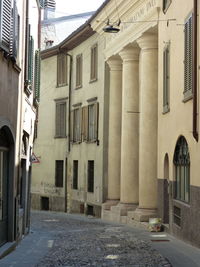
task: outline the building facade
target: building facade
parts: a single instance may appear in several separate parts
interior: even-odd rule
[[[103,42],[92,30],[88,23],[86,23],[68,37],[61,44],[46,50],[42,51],[41,91],[39,113],[38,137],[36,139],[34,151],[40,162],[34,166],[33,173],[32,196],[32,207],[38,209],[44,209],[77,212],[93,213],[99,216],[101,215],[101,205],[103,201],[104,188],[103,190],[104,143],[104,77],[105,67],[103,58],[101,55],[103,48]],[[47,115],[52,119],[47,121]]]
[[[38,1],[32,1],[30,4],[29,1],[6,1],[2,0],[0,3],[1,20],[0,27],[0,65],[1,72],[0,77],[0,93],[1,97],[0,110],[0,201],[0,247],[8,242],[12,243],[21,239],[22,235],[26,234],[29,230],[30,191],[31,161],[31,148],[33,144],[34,124],[36,109],[33,105],[33,99],[36,98],[35,85],[39,72],[34,63],[34,58],[33,51],[38,48],[37,39],[34,49],[33,47],[30,36],[38,37],[38,24],[40,8]],[[29,14],[34,14],[35,18],[31,22],[28,18]],[[31,24],[35,25],[34,32],[31,31]],[[31,8],[34,4],[35,9]],[[35,74],[37,77],[33,78]]]

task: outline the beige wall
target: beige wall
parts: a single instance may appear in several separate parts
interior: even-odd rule
[[[166,13],[166,15],[160,12],[160,20],[175,19],[177,21],[170,21],[167,28],[166,22],[161,22],[159,25],[159,80],[158,104],[159,102],[158,111],[158,167],[158,178],[164,178],[164,157],[167,152],[169,156],[169,176],[170,180],[174,180],[173,167],[173,156],[176,143],[180,135],[183,135],[186,139],[188,143],[190,154],[191,166],[190,181],[191,185],[200,186],[199,176],[198,174],[200,170],[198,156],[200,152],[200,146],[196,142],[192,134],[192,117],[193,99],[183,102],[184,97],[183,93],[184,89],[184,22],[191,13],[193,9],[193,1],[191,0],[185,1],[183,6],[182,0],[172,1],[172,2]],[[163,110],[163,50],[168,41],[170,44],[170,110],[167,114],[162,114]]]
[[[99,104],[99,123],[98,132],[99,146],[96,142],[94,143],[89,143],[83,142],[79,144],[73,144],[71,148],[69,170],[69,176],[71,179],[71,186],[72,188],[73,170],[73,160],[78,160],[79,164],[78,183],[78,190],[73,190],[73,188],[71,192],[72,206],[73,211],[73,201],[78,201],[90,204],[101,205],[103,198],[104,185],[103,184],[104,174],[103,170],[104,136],[103,128],[104,130],[104,98],[105,94],[104,87],[104,66],[105,66],[103,54],[102,54],[104,43],[104,39],[97,34],[94,35],[81,44],[73,50],[73,70],[75,70],[76,56],[82,53],[83,59],[83,72],[82,87],[78,89],[75,89],[75,71],[73,71],[72,84],[72,95],[71,102],[72,106],[78,103],[82,103],[82,106],[87,106],[88,104],[87,100],[96,97]],[[98,45],[98,77],[97,81],[90,82],[90,52],[91,46],[97,43]],[[94,193],[87,193],[87,168],[88,160],[94,160]]]
[[[64,186],[61,188],[55,188],[55,160],[64,160],[64,167],[66,158],[68,139],[66,138],[55,138],[55,99],[68,97],[68,86],[61,87],[57,87],[57,55],[49,58],[42,60],[41,65],[41,89],[40,96],[39,113],[38,136],[35,141],[34,152],[40,163],[33,164],[32,185],[32,194],[38,194],[42,196],[53,197],[64,197],[65,191]],[[68,109],[68,102],[66,99],[66,109]],[[65,170],[64,172],[64,185],[65,183]],[[41,200],[37,198],[36,202]],[[68,117],[66,114],[66,121]]]

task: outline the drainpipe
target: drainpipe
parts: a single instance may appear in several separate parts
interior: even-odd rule
[[[197,31],[197,1],[199,0],[194,0],[194,7],[193,26],[193,136],[198,143],[198,139],[197,120],[197,53],[197,41],[198,43],[197,36],[198,32]]]
[[[29,35],[29,0],[26,0],[26,24],[25,28],[26,26],[25,39],[25,81],[29,80],[28,79],[28,56],[27,56],[28,54],[29,40],[28,41]]]

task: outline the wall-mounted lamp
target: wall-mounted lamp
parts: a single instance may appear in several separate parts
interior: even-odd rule
[[[109,33],[118,33],[120,31],[119,27],[121,23],[121,20],[119,20],[118,24],[117,22],[117,27],[114,27],[114,25],[111,25],[108,19],[107,24],[103,29],[104,32]]]

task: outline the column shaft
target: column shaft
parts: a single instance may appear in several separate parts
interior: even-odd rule
[[[108,157],[108,200],[119,200],[120,196],[120,178],[121,144],[121,109],[122,103],[121,105],[122,89],[122,64],[120,59],[110,59],[108,62],[110,69],[110,81],[109,114],[109,122]]]
[[[128,47],[119,53],[123,60],[123,64],[122,101],[122,120],[121,161],[121,180],[120,201],[121,203],[132,204],[138,204],[138,151],[139,141],[138,137],[139,121],[139,62],[138,56],[139,56],[139,48]]]

